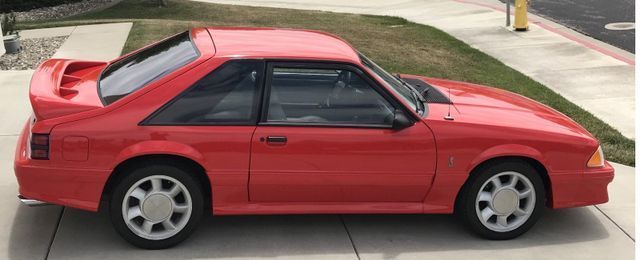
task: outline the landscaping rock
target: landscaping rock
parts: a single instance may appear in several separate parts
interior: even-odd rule
[[[108,7],[122,0],[87,0],[79,2],[59,5],[55,6],[39,8],[24,12],[15,12],[18,21],[29,21],[42,20],[55,19],[75,15]]]
[[[43,38],[22,39],[21,45],[23,49],[19,53],[13,54],[5,54],[0,57],[0,70],[21,70],[34,69],[45,60],[51,57],[64,42],[68,36],[63,36],[59,37]]]

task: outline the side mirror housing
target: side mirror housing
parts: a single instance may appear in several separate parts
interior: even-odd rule
[[[398,109],[396,109],[394,114],[394,118],[393,122],[392,127],[395,130],[400,130],[404,129],[413,125],[414,123],[402,110]]]

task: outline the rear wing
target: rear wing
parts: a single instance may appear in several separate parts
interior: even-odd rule
[[[97,92],[97,81],[101,72],[108,63],[105,62],[82,61],[63,59],[50,59],[41,64],[36,70],[31,80],[29,91],[29,96],[34,114],[37,120],[42,120],[103,107]]]

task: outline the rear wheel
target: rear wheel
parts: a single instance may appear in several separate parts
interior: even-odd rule
[[[540,176],[534,168],[523,162],[515,161],[510,161],[490,165],[474,173],[469,182],[463,190],[462,196],[458,206],[458,212],[469,227],[478,234],[486,238],[500,240],[514,238],[524,233],[532,227],[540,216],[545,204],[545,194],[544,185]]]
[[[130,171],[115,188],[110,203],[110,214],[111,220],[117,232],[130,243],[141,248],[158,249],[170,247],[186,239],[193,231],[197,225],[203,213],[203,195],[201,187],[191,175],[179,167],[171,165],[150,165]]]

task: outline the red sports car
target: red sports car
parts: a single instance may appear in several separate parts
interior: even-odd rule
[[[197,28],[171,37],[109,62],[52,59],[43,63],[35,72],[30,85],[30,100],[34,111],[20,135],[15,157],[15,174],[19,183],[20,200],[29,204],[51,203],[90,211],[107,210],[115,228],[128,242],[143,248],[165,248],[181,242],[194,231],[202,215],[285,214],[458,213],[473,231],[489,239],[511,239],[529,230],[545,208],[566,208],[608,202],[607,185],[613,180],[614,170],[605,160],[598,141],[585,129],[561,113],[525,97],[499,89],[467,83],[409,75],[391,75],[339,37],[318,31],[256,28]]]

